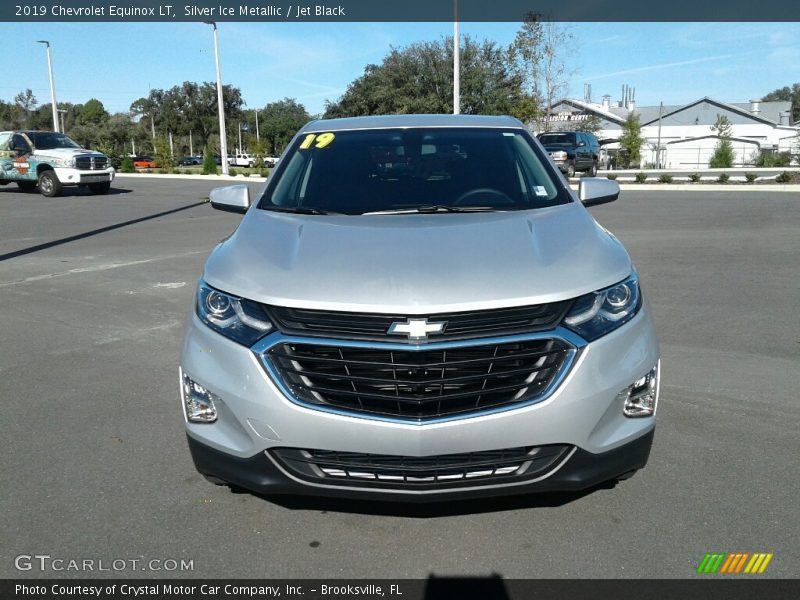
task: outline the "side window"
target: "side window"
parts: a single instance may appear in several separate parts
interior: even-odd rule
[[[30,146],[24,138],[20,134],[15,134],[12,138],[12,145],[18,153],[26,154],[32,151],[31,150]]]
[[[9,144],[11,140],[11,136],[12,134],[8,132],[3,132],[5,133],[0,133],[0,151],[7,151],[9,148]]]

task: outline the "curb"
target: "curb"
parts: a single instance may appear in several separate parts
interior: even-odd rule
[[[699,191],[724,192],[789,192],[800,193],[800,184],[706,184],[702,183],[692,184],[640,184],[619,182],[621,190],[638,191],[659,191],[676,192]],[[146,178],[188,180],[204,180],[213,182],[230,183],[266,183],[267,178],[256,176],[243,177],[239,176],[183,174],[130,173],[117,173],[114,178]],[[578,189],[577,184],[571,184],[573,191]]]
[[[119,178],[129,178],[133,179],[140,178],[199,180],[246,183],[250,181],[260,183],[266,182],[267,178],[258,176],[249,176],[247,177],[239,176],[188,174],[169,174],[147,173],[121,173],[117,172],[115,175],[115,180]]]

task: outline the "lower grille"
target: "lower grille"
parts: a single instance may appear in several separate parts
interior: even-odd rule
[[[108,159],[104,156],[80,156],[75,159],[75,168],[81,170],[103,170],[107,168],[108,164]]]
[[[459,487],[503,483],[521,479],[531,479],[542,476],[559,464],[572,447],[567,445],[546,445],[424,457],[415,457],[287,448],[279,448],[270,450],[273,457],[285,468],[302,479],[334,485],[350,485],[391,488]]]
[[[302,402],[360,414],[379,415],[420,422],[434,418],[466,414],[530,401],[546,393],[575,349],[560,338],[547,338],[480,345],[440,348],[422,347],[418,349],[385,349],[378,346],[329,345],[287,341],[276,344],[265,353],[278,377],[291,394]]]

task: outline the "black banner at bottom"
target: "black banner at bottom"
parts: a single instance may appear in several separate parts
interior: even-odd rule
[[[785,598],[800,598],[800,580],[736,579],[654,580],[535,580],[505,579],[496,575],[484,577],[431,577],[427,579],[301,580],[142,580],[133,579],[57,580],[0,580],[0,595],[1,599],[60,600],[97,599],[101,600],[162,599],[185,600],[271,600],[275,598],[290,600],[375,600],[388,598],[398,600],[459,600],[473,598],[492,600],[553,600],[567,598],[585,600],[606,600],[612,598],[638,598],[723,600],[739,600]]]

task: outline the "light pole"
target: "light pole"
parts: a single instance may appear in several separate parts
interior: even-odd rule
[[[57,107],[56,96],[52,63],[51,50],[49,41],[45,40],[40,40],[36,43],[41,43],[46,45],[47,51],[48,66],[52,108],[53,126],[55,132],[60,132]]]
[[[68,111],[65,109],[58,109],[58,115],[59,113],[61,127],[60,131],[65,134],[65,115]]]
[[[220,149],[222,173],[227,176],[229,172],[229,167],[227,157],[227,142],[226,135],[223,96],[219,50],[217,27],[216,22],[204,22],[212,26],[214,31],[214,41],[216,64],[217,90],[220,138]]]
[[[453,114],[457,115],[460,114],[460,46],[458,20],[458,0],[454,0],[453,6],[454,8],[454,29],[453,50],[454,54],[453,67],[454,82],[453,99],[453,106],[454,104]]]

